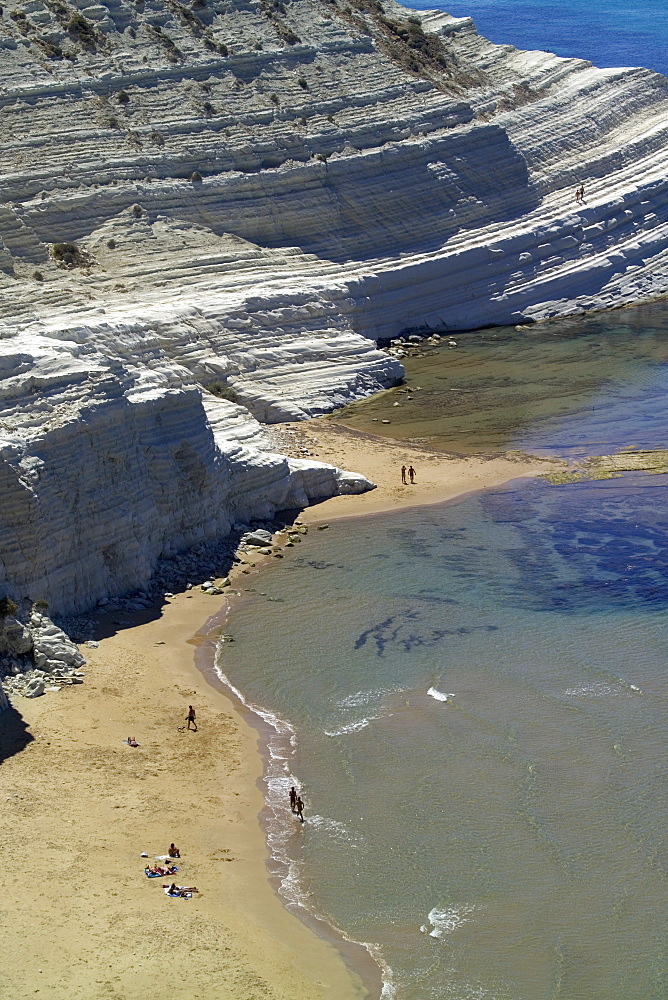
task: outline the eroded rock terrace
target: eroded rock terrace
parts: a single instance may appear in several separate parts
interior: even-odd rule
[[[668,80],[645,69],[598,70],[585,62],[493,45],[478,36],[471,20],[434,12],[418,14],[379,0],[197,0],[189,5],[170,0],[98,3],[31,0],[4,8],[0,17],[0,106],[4,143],[0,175],[1,559],[3,588],[21,599],[45,599],[60,611],[75,610],[148,579],[158,559],[223,536],[234,523],[339,491],[367,488],[361,477],[275,454],[258,423],[307,418],[394,383],[402,375],[399,363],[377,348],[375,342],[415,328],[445,330],[524,321],[623,303],[666,292]],[[572,196],[585,183],[584,205]]]

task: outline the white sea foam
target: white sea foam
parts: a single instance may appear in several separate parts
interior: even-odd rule
[[[452,693],[444,693],[440,691],[435,687],[430,687],[427,692],[427,694],[436,700],[442,702],[447,702],[456,696]]]
[[[379,946],[375,943],[364,942],[363,946],[368,952],[379,967],[381,971],[382,985],[380,1000],[393,1000],[396,996],[396,987],[392,970],[385,960]]]
[[[401,692],[406,689],[399,686],[393,686],[391,687],[379,688],[359,691],[343,698],[337,703],[340,707],[349,708],[364,706],[379,700],[387,695]]]
[[[325,730],[325,735],[332,737],[340,736],[359,731],[367,727],[370,723],[380,717],[376,716],[370,716],[372,717],[362,719],[355,722],[344,725],[334,730]]]
[[[271,872],[280,879],[279,893],[290,903],[300,907],[332,927],[334,931],[347,941],[364,948],[380,968],[383,986],[380,1000],[394,1000],[396,993],[392,971],[386,962],[378,945],[371,942],[360,942],[348,935],[328,917],[320,913],[311,894],[304,887],[303,862],[291,856],[289,846],[294,836],[296,822],[287,805],[291,785],[299,786],[299,781],[291,772],[290,763],[297,746],[297,735],[293,726],[273,713],[248,701],[221,669],[216,658],[215,669],[220,679],[245,707],[263,720],[273,732],[268,741],[268,760],[264,780],[267,789],[265,799],[268,809],[268,819],[266,823]],[[344,824],[330,818],[317,815],[307,817],[307,823],[335,838],[351,844],[361,840],[347,829]],[[372,720],[361,720],[366,726]]]
[[[291,724],[274,713],[250,702],[225,674],[216,662],[216,670],[222,682],[228,687],[244,706],[264,721],[270,729],[267,745],[268,758],[263,779],[266,787],[265,799],[268,809],[266,824],[272,871],[280,878],[279,893],[290,902],[311,909],[308,893],[304,890],[301,875],[302,863],[289,855],[288,844],[295,831],[295,820],[288,807],[290,785],[300,786],[291,771],[290,762],[296,748],[296,733]]]
[[[308,818],[308,823],[319,832],[325,834],[333,839],[344,842],[349,845],[360,844],[364,841],[363,837],[353,832],[344,824],[332,818],[323,816],[316,814]]]
[[[451,933],[465,923],[469,922],[470,915],[473,911],[473,907],[464,906],[466,907],[454,908],[446,910],[433,909],[429,912],[428,917],[429,922],[432,926],[432,930],[428,932],[431,937],[439,940],[443,935]],[[423,929],[427,933],[427,927]]]
[[[615,697],[622,693],[622,688],[611,684],[601,683],[596,683],[592,684],[586,684],[567,689],[564,694],[568,697]]]

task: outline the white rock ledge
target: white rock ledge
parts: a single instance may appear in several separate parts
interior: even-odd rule
[[[207,0],[197,8],[162,0],[144,6],[121,0],[86,7],[84,36],[52,5],[19,0],[0,14],[0,107],[3,117],[3,158],[0,167],[0,590],[21,602],[45,599],[54,613],[71,612],[145,584],[161,560],[225,538],[232,524],[272,518],[277,509],[372,486],[364,478],[315,462],[289,460],[273,452],[260,423],[306,419],[396,383],[404,370],[375,343],[409,330],[457,330],[495,323],[516,323],[626,303],[668,292],[668,80],[644,69],[597,70],[584,61],[493,45],[477,35],[471,19],[352,0],[288,0],[275,6],[254,0]],[[585,203],[573,200],[578,185],[585,184]]]

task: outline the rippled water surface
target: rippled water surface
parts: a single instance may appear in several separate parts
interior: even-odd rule
[[[391,424],[381,426],[384,434],[443,450],[463,453],[492,452],[514,449],[543,454],[570,455],[605,454],[627,447],[665,447],[668,420],[668,327],[664,302],[605,314],[586,320],[573,318],[532,327],[491,329],[454,335],[458,347],[427,347],[425,357],[405,359],[406,383],[414,391],[391,391],[350,406],[335,416],[351,426],[379,433],[381,419],[390,418]]]
[[[554,487],[541,480],[522,480],[450,504],[333,523],[327,531],[314,532],[250,585],[256,590],[228,622],[236,641],[222,649],[220,667],[248,701],[269,711],[275,730],[266,778],[272,863],[287,896],[301,901],[357,941],[368,942],[385,971],[387,995],[402,1000],[664,1000],[668,994],[668,796],[665,776],[668,694],[668,524],[666,476],[637,473],[610,480]],[[424,393],[408,416],[454,447],[478,441],[481,450],[511,446],[569,455],[613,450],[622,445],[666,447],[665,379],[666,307],[661,305],[584,323],[525,332],[499,330],[457,338],[461,347],[414,361]],[[304,790],[307,821],[302,829],[287,808],[287,789],[294,778]],[[448,410],[452,387],[470,391],[469,399]]]
[[[590,0],[586,5],[575,0],[458,0],[412,0],[406,5],[415,9],[441,9],[453,15],[473,17],[479,33],[497,43],[511,44],[519,48],[547,50],[561,56],[574,56],[590,60],[598,67],[643,66],[668,75],[668,8],[663,0],[643,0],[642,4],[632,0]]]

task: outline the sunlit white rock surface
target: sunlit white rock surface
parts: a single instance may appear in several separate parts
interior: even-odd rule
[[[408,329],[453,329],[547,317],[666,293],[668,81],[645,69],[598,70],[583,61],[492,45],[477,35],[470,19],[429,12],[420,16],[379,0],[197,0],[190,7],[173,0],[118,0],[87,6],[59,0],[32,0],[5,7],[0,17],[0,111],[4,136],[0,180],[0,586],[18,599],[46,599],[54,610],[72,610],[139,585],[149,577],[158,559],[224,535],[235,521],[270,517],[277,508],[369,486],[358,477],[274,454],[259,424],[320,414],[397,381],[402,367],[374,344]],[[208,389],[234,397],[247,408],[216,398]],[[573,200],[580,182],[587,192],[583,206]]]

